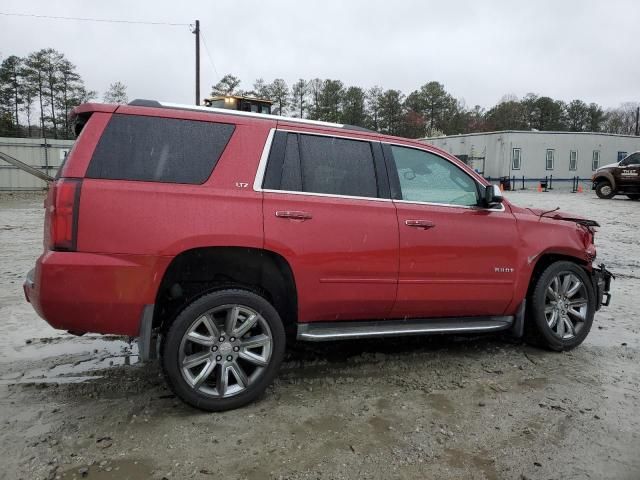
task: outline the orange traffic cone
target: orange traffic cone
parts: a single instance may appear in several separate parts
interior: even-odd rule
[[[500,183],[499,188],[501,192],[504,192],[504,188],[502,183]]]
[[[581,184],[579,184],[578,187],[577,192],[579,193],[583,193],[583,188]]]
[[[542,192],[542,185],[539,183],[537,190],[538,192]]]

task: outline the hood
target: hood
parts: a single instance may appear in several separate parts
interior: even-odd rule
[[[524,208],[518,207],[519,213],[524,213],[543,218],[573,222],[588,227],[598,227],[600,226],[597,221],[567,212],[564,212],[560,210],[548,210],[536,208]]]
[[[618,162],[609,164],[599,167],[596,171],[596,173],[602,170],[607,169],[618,166]]]

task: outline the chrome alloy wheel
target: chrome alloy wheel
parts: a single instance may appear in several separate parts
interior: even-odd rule
[[[262,375],[271,358],[273,338],[267,321],[258,313],[249,307],[234,304],[220,306],[206,312],[200,316],[192,323],[183,336],[180,346],[178,361],[183,378],[191,388],[203,394],[218,398],[234,396],[244,391]]]
[[[563,340],[567,340],[576,336],[583,326],[588,314],[588,293],[586,287],[580,278],[571,272],[561,272],[553,277],[546,290],[544,311],[547,323],[554,335]]]

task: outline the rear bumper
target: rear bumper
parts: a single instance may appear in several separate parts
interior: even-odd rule
[[[594,289],[596,293],[596,310],[599,310],[603,306],[609,306],[611,298],[610,288],[611,280],[615,278],[611,272],[607,270],[604,264],[600,264],[598,267],[594,267],[593,270],[592,278]]]
[[[138,255],[114,255],[73,252],[55,252],[47,251],[38,260],[35,268],[28,273],[23,286],[26,298],[30,302],[37,313],[53,327],[81,334],[86,332],[139,336],[140,324],[144,306],[155,303],[156,292],[170,258]]]

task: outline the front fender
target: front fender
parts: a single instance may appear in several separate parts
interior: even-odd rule
[[[616,183],[615,178],[611,172],[605,171],[603,172],[599,172],[595,174],[593,178],[593,182],[594,186],[600,180],[606,180],[611,184],[613,189],[615,190],[616,188]]]
[[[533,273],[537,267],[550,258],[568,259],[589,267],[596,254],[591,236],[585,235],[584,227],[572,222],[547,218],[522,212],[514,212],[521,240],[521,246],[518,261],[518,270],[513,300],[505,313],[512,314],[526,297]]]

